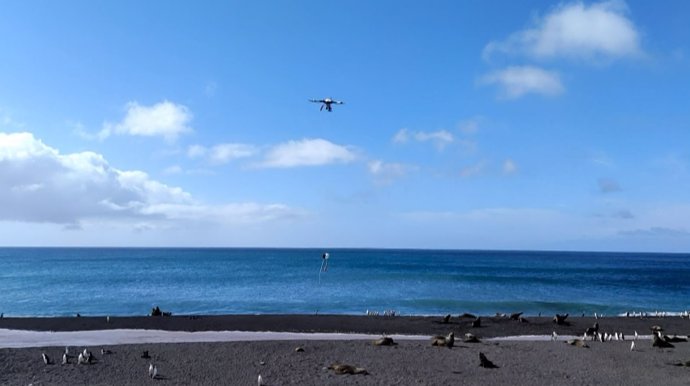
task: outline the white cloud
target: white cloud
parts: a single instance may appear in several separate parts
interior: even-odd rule
[[[545,58],[562,57],[592,59],[609,59],[630,56],[638,56],[641,52],[639,34],[634,24],[628,17],[628,8],[623,1],[613,0],[592,4],[588,6],[581,2],[575,2],[558,6],[544,17],[535,21],[533,27],[515,33],[503,41],[493,41],[484,48],[483,55],[487,60],[493,53],[524,54],[537,58]]]
[[[403,177],[410,172],[417,169],[416,167],[397,163],[387,163],[380,160],[373,160],[368,163],[368,170],[378,184],[390,184],[395,180]]]
[[[564,89],[561,83],[558,73],[544,70],[540,68],[532,66],[515,66],[490,73],[482,78],[481,82],[485,84],[496,84],[501,87],[503,97],[510,99],[518,98],[526,94],[532,93],[550,96],[554,96],[562,93]]]
[[[250,202],[248,203],[240,203],[220,205],[184,204],[162,204],[152,205],[144,209],[143,212],[150,215],[161,215],[172,220],[193,221],[223,223],[234,224],[244,224],[261,223],[280,219],[300,217],[307,214],[305,211],[297,210],[285,205],[279,204],[272,204],[264,205]]]
[[[287,168],[303,166],[317,166],[338,163],[348,163],[356,160],[356,155],[354,151],[347,147],[335,144],[323,139],[303,139],[298,141],[290,141],[276,145],[269,149],[265,155],[264,160],[256,166],[268,168]]]
[[[143,222],[149,227],[174,223],[184,220],[215,222],[257,222],[302,215],[302,211],[280,204],[238,203],[215,205],[206,205],[195,200],[189,193],[178,187],[173,187],[152,179],[144,172],[135,170],[125,171],[114,168],[101,155],[91,152],[62,154],[28,133],[0,133],[0,221],[8,221],[63,224],[77,230],[80,223],[96,223],[117,222],[131,225]]]
[[[441,130],[433,132],[423,132],[425,131],[412,132],[404,127],[396,133],[393,138],[393,143],[406,143],[411,139],[420,142],[432,142],[437,148],[442,149],[447,145],[453,142],[454,138],[453,134],[445,130]]]
[[[512,174],[516,172],[517,172],[517,164],[511,159],[507,159],[505,160],[504,160],[502,169],[504,174]]]
[[[209,163],[217,165],[225,164],[236,159],[250,157],[256,154],[259,151],[252,145],[236,143],[221,143],[208,148],[200,145],[193,145],[188,148],[187,155],[191,158],[204,158]]]
[[[127,111],[125,116],[121,122],[117,123],[106,122],[98,135],[102,140],[114,134],[138,136],[146,136],[150,137],[159,136],[164,138],[168,141],[175,141],[179,135],[191,132],[192,128],[188,126],[192,118],[192,114],[187,107],[167,101],[163,101],[152,106],[142,106],[135,102],[131,102],[127,104]]]

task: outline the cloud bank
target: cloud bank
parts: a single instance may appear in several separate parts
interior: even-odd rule
[[[267,168],[288,168],[304,166],[318,166],[339,163],[348,163],[353,161],[357,158],[355,152],[351,149],[347,147],[335,144],[329,141],[322,139],[301,139],[303,140],[291,141],[276,145],[269,149],[264,156],[264,160],[257,164],[258,167]]]
[[[367,165],[369,173],[370,173],[376,183],[383,185],[387,185],[400,178],[417,169],[416,167],[399,163],[390,163],[379,160],[372,160]]]
[[[538,67],[530,66],[514,66],[501,70],[495,71],[484,76],[481,80],[482,84],[497,85],[500,87],[502,96],[508,99],[513,99],[518,98],[527,94],[538,94],[548,96],[555,96],[563,93],[564,89],[559,77],[558,73],[544,70]]]
[[[171,142],[176,140],[180,135],[194,131],[189,125],[192,118],[192,114],[187,107],[167,101],[164,101],[151,106],[144,106],[140,105],[136,102],[131,102],[127,104],[125,117],[118,123],[114,123],[106,122],[98,135],[99,139],[104,139],[114,134],[121,135],[141,136],[150,137],[162,137],[167,141]]]
[[[442,150],[447,145],[453,142],[455,138],[454,138],[453,134],[445,130],[441,130],[433,132],[418,131],[414,132],[404,128],[396,133],[393,138],[393,143],[406,143],[412,140],[419,142],[432,142],[438,149]]]
[[[209,148],[199,145],[193,145],[188,148],[187,155],[191,158],[201,158],[214,165],[218,165],[225,164],[233,160],[243,158],[250,157],[256,154],[258,150],[255,146],[246,144],[236,143],[220,143]]]
[[[234,203],[218,205],[207,205],[195,200],[191,194],[178,187],[173,187],[152,179],[145,172],[135,170],[125,171],[112,167],[102,155],[92,152],[62,154],[27,132],[15,133],[0,133],[0,221],[10,221],[63,224],[71,228],[77,228],[83,223],[114,222],[134,223],[145,220],[151,224],[173,224],[179,221],[214,221],[226,223],[258,222],[302,215],[302,211],[280,204]]]
[[[560,57],[586,59],[610,59],[639,56],[642,52],[640,45],[640,35],[635,26],[628,16],[629,10],[623,1],[614,0],[589,5],[579,2],[559,5],[542,18],[535,20],[532,27],[514,33],[502,41],[492,41],[483,49],[483,58],[488,59],[497,53],[526,55],[534,58],[543,59]]]

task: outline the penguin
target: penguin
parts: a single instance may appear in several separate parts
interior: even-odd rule
[[[495,368],[499,368],[495,364],[488,359],[487,358],[484,354],[480,352],[479,355],[480,362],[479,366],[484,368],[488,368],[492,369]]]
[[[592,340],[594,340],[597,336],[599,328],[599,326],[598,322],[595,322],[593,326],[586,329],[585,333],[585,337],[592,337]]]
[[[42,353],[42,357],[44,364],[48,365],[52,363],[51,362],[50,359],[46,353]]]

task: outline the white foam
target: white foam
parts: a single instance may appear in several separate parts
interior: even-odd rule
[[[368,340],[378,338],[382,335],[333,333],[304,333],[282,332],[212,331],[188,332],[180,331],[123,329],[61,332],[0,329],[0,348],[48,347],[53,346],[85,346],[154,343],[179,343],[212,342],[259,341],[298,340]],[[407,335],[388,335],[397,340],[428,340],[431,336]]]
[[[484,340],[491,341],[549,341],[553,340],[552,335],[522,335],[518,336],[510,336],[489,338]],[[571,339],[581,339],[584,337],[581,335],[576,336],[568,335],[559,335],[556,339],[556,341],[561,341],[565,342]],[[639,335],[637,340],[652,340],[652,335]],[[623,341],[630,341],[634,340],[631,336]]]
[[[91,346],[150,343],[183,343],[218,342],[263,341],[310,340],[369,340],[378,339],[382,335],[339,333],[311,333],[277,332],[265,331],[261,332],[239,331],[206,331],[194,332],[155,330],[125,329],[57,332],[49,331],[39,331],[0,329],[0,348],[54,347],[59,346]],[[533,341],[552,341],[552,335],[522,335],[488,338],[483,340],[501,342],[509,341],[528,342]],[[410,340],[414,341],[429,340],[431,336],[394,334],[389,336],[396,340]],[[583,337],[580,336],[559,335],[556,340],[561,341]],[[636,340],[651,340],[653,335],[640,335]],[[631,337],[625,341],[632,341]]]

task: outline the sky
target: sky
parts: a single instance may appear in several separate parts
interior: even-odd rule
[[[616,0],[600,2],[554,1],[208,1],[82,1],[59,2],[4,1],[0,10],[0,246],[336,247],[690,252],[690,3],[683,1]],[[346,102],[327,112],[308,100],[328,97]]]

